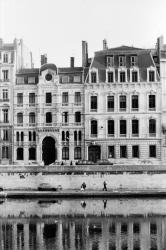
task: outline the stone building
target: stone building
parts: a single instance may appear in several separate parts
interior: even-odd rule
[[[13,137],[12,133],[13,129],[13,89],[15,78],[16,71],[20,68],[32,67],[32,56],[24,44],[22,40],[14,39],[13,43],[4,43],[2,39],[0,39],[0,164],[7,164],[12,163],[12,149]]]

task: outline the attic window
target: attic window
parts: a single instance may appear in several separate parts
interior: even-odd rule
[[[131,66],[135,66],[136,64],[136,56],[131,56],[130,61],[131,59],[130,63],[131,61]]]
[[[125,66],[125,56],[119,56],[119,65],[120,67]]]
[[[149,80],[150,82],[154,82],[155,80],[155,74],[154,70],[150,70],[149,73]]]
[[[97,76],[96,72],[91,72],[91,81],[92,83],[96,83],[97,81]]]
[[[114,65],[114,57],[112,56],[108,56],[107,59],[107,67],[113,67]]]
[[[76,82],[80,82],[81,81],[81,77],[79,76],[74,76],[73,81]]]
[[[68,83],[69,81],[69,77],[67,76],[62,76],[62,83]]]

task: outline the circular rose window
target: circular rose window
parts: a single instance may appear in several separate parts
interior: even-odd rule
[[[51,81],[52,80],[52,76],[49,72],[48,74],[46,74],[45,78],[47,81]]]

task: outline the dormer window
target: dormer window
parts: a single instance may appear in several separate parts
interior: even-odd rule
[[[136,65],[136,56],[131,56],[130,61],[131,67],[132,67]]]
[[[6,52],[3,56],[3,61],[4,63],[8,63],[8,54]]]
[[[112,56],[108,56],[107,59],[107,67],[113,67],[114,65],[114,57]]]
[[[119,56],[119,66],[121,67],[125,66],[125,56]]]
[[[96,83],[97,81],[97,76],[96,72],[91,72],[91,83]]]
[[[149,80],[150,82],[154,82],[155,80],[155,71],[154,70],[150,70],[149,73]]]

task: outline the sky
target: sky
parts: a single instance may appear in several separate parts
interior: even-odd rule
[[[166,38],[166,0],[0,0],[0,37],[6,42],[12,42],[14,38],[22,38],[24,42],[32,52],[34,58],[35,66],[39,68],[40,62],[40,55],[46,53],[48,57],[48,62],[56,64],[58,67],[69,66],[71,56],[75,56],[75,66],[81,66],[81,56],[82,52],[81,45],[83,39],[88,42],[89,57],[93,56],[94,52],[102,49],[103,39],[106,39],[109,48],[124,45],[145,48],[154,48],[158,36],[162,35]]]

